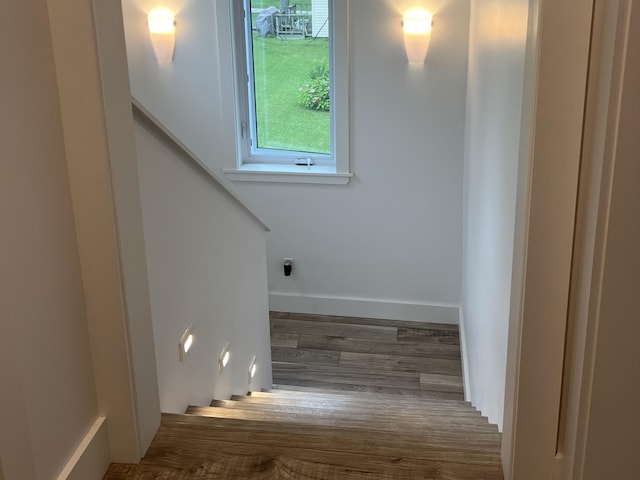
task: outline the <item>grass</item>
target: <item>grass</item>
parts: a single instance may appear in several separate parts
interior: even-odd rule
[[[330,153],[330,113],[306,109],[298,104],[298,90],[309,78],[310,72],[319,66],[329,65],[327,38],[281,40],[271,36],[264,38],[254,32],[254,65],[256,89],[256,106],[258,121],[258,146],[262,148],[284,149],[318,153]]]

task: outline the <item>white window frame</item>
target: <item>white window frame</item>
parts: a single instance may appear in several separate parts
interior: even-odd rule
[[[244,0],[230,0],[234,57],[236,126],[235,130],[237,162],[235,168],[223,170],[229,179],[236,181],[247,181],[339,184],[347,184],[352,176],[349,169],[349,59],[348,30],[349,0],[328,0],[331,18],[330,27],[330,69],[332,74],[331,95],[331,135],[332,151],[330,155],[315,154],[282,150],[254,149],[251,144],[251,137],[255,138],[255,131],[251,121],[249,105],[252,100],[247,85],[247,80],[252,68],[247,61],[247,49],[251,49],[251,32],[245,27]],[[311,158],[314,165],[296,165],[296,159]]]

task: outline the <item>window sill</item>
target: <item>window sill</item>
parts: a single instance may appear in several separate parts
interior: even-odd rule
[[[255,164],[244,165],[236,169],[224,169],[224,175],[232,181],[284,183],[313,184],[342,185],[348,185],[354,173],[337,173],[333,167],[315,165],[310,167],[305,166],[287,165]]]

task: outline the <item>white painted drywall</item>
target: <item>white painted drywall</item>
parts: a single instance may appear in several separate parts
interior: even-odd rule
[[[164,143],[148,125],[136,117],[135,130],[142,198],[142,212],[144,225],[161,408],[163,412],[182,413],[188,405],[208,405],[212,399],[227,399],[233,394],[246,394],[248,390],[271,387],[271,369],[266,271],[265,229],[204,172]],[[179,339],[190,325],[195,338],[193,346],[182,362],[179,356]],[[228,341],[231,356],[230,363],[221,374],[218,370],[218,353]],[[257,357],[258,371],[250,387],[248,383],[248,369],[253,354]]]
[[[79,261],[71,201],[59,100],[46,0],[28,2],[11,2],[6,5],[0,31],[3,48],[2,100],[3,118],[0,139],[3,149],[0,179],[2,231],[1,241],[0,332],[0,455],[5,479],[55,479],[98,416],[98,412]],[[108,451],[102,450],[102,461],[108,458]]]
[[[495,423],[502,427],[510,301],[519,143],[528,6],[528,0],[509,1],[503,0],[484,1],[472,0],[471,8],[465,149],[464,244],[461,318],[464,346],[464,358],[468,399]]]
[[[326,313],[393,317],[426,320],[432,305],[452,306],[454,315],[460,299],[462,234],[463,147],[468,37],[468,1],[450,0],[424,2],[434,13],[434,27],[425,67],[409,68],[404,50],[401,23],[403,10],[416,6],[411,2],[352,0],[350,21],[351,113],[351,165],[356,177],[347,187],[310,185],[235,183],[229,184],[273,230],[268,236],[268,288],[279,309]],[[228,9],[228,2],[165,1],[176,10],[176,50],[173,64],[158,66],[149,41],[145,14],[155,3],[148,0],[123,0],[131,85],[134,95],[217,173],[235,164],[233,86]],[[282,275],[282,257],[295,257],[295,271],[290,278]],[[383,300],[384,314],[376,307]],[[438,315],[427,319],[438,322]]]

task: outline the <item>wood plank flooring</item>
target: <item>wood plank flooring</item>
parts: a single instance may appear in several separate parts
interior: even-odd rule
[[[377,393],[392,393],[397,390],[419,392],[421,396],[456,400],[463,399],[462,376],[458,329],[456,325],[288,313],[284,312],[270,312],[274,384],[336,390],[361,391]]]

